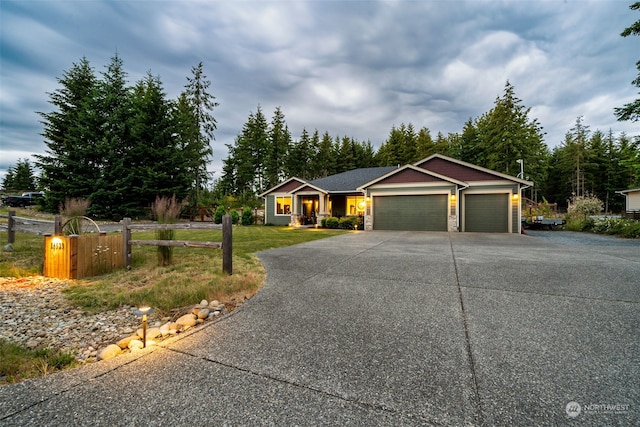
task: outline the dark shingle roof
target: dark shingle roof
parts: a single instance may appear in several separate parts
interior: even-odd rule
[[[357,188],[364,184],[382,176],[398,168],[396,166],[392,166],[390,167],[385,167],[363,168],[353,170],[310,181],[310,183],[329,192],[345,192],[356,191]]]

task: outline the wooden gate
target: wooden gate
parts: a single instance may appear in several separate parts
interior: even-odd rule
[[[79,279],[103,274],[123,266],[123,235],[106,235],[106,233],[95,234],[64,236],[45,236],[44,247],[44,276],[65,279]]]

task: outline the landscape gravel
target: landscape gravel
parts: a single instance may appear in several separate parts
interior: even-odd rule
[[[105,311],[98,313],[89,313],[70,304],[63,294],[63,290],[69,285],[68,281],[40,276],[32,276],[21,278],[0,278],[0,338],[31,349],[48,348],[72,353],[79,362],[95,361],[100,349],[116,342],[122,338],[136,333],[142,321],[135,314],[136,307],[124,306],[117,310]],[[169,318],[161,318],[158,314],[149,315],[149,326],[158,327]]]

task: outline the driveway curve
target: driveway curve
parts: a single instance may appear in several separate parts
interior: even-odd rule
[[[640,397],[640,310],[640,246],[611,247],[559,244],[528,236],[467,233],[360,232],[259,253],[269,275],[263,289],[239,310],[180,339],[149,350],[0,389],[0,425],[197,425],[560,425],[578,421],[583,425],[638,425]]]

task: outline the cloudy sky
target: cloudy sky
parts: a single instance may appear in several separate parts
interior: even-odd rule
[[[385,140],[392,126],[406,123],[429,128],[434,136],[438,133],[460,132],[466,119],[475,118],[491,109],[509,79],[518,96],[544,128],[548,147],[559,145],[579,115],[592,130],[639,135],[638,123],[617,122],[612,111],[639,96],[630,82],[636,77],[635,63],[640,57],[640,37],[619,37],[622,30],[640,18],[640,13],[629,10],[630,0],[589,1],[585,0],[513,1],[504,0],[340,1],[204,1],[0,0],[0,177],[17,161],[45,151],[38,111],[52,111],[47,94],[59,88],[56,78],[85,56],[99,74],[118,51],[132,85],[150,71],[161,78],[169,98],[175,98],[181,92],[192,67],[201,61],[219,105],[214,112],[218,125],[211,169],[219,178],[222,159],[250,113],[260,105],[269,121],[275,108],[280,105],[293,136],[297,140],[303,128],[372,142],[376,148]]]

